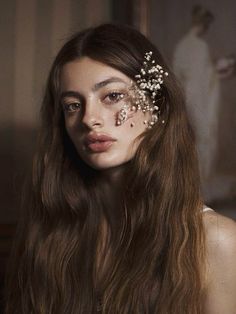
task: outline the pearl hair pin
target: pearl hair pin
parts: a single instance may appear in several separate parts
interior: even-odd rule
[[[143,113],[149,112],[151,113],[151,117],[149,121],[145,120],[143,122],[148,128],[152,128],[153,125],[157,122],[160,115],[160,108],[156,105],[158,96],[160,96],[161,86],[164,82],[164,77],[168,77],[168,72],[164,71],[163,67],[157,63],[152,57],[153,52],[152,51],[145,53],[143,64],[139,74],[135,75],[136,82],[131,81],[131,91],[132,105],[125,104],[118,113],[117,116],[116,124],[119,125],[123,124],[127,119],[129,110],[133,111],[142,110]],[[135,123],[131,123],[130,126],[133,127]],[[161,122],[164,123],[164,120]]]
[[[146,53],[145,52],[143,66],[140,71],[140,74],[135,75],[136,83],[134,87],[135,95],[135,104],[138,110],[142,110],[144,113],[149,111],[152,115],[150,121],[144,121],[144,125],[145,124],[150,128],[157,122],[160,114],[160,108],[156,104],[156,97],[160,94],[161,86],[164,82],[164,76],[167,77],[169,72],[164,71],[163,67],[157,64],[155,60],[152,57],[153,52],[151,51]]]

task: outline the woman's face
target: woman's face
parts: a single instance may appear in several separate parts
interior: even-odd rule
[[[132,83],[131,79],[121,72],[111,67],[87,57],[82,58],[64,65],[62,69],[60,81],[61,102],[64,112],[66,130],[75,147],[81,159],[93,168],[101,170],[119,166],[129,161],[134,155],[139,142],[134,140],[147,128],[143,121],[149,119],[150,113],[144,113],[140,110],[136,110],[132,105],[133,100],[131,87]],[[119,124],[119,112],[127,105],[127,118],[123,123]]]

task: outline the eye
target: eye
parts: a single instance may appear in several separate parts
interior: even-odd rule
[[[108,103],[116,103],[124,98],[125,94],[124,96],[124,93],[118,92],[112,92],[108,94],[107,94],[104,99],[106,99],[104,100]]]
[[[64,111],[69,112],[73,112],[80,111],[81,107],[81,104],[77,102],[73,102],[75,103],[64,104]]]

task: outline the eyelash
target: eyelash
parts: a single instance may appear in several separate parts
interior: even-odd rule
[[[71,112],[79,111],[81,108],[81,104],[77,102],[72,102],[74,103],[64,104],[64,111]],[[75,108],[70,108],[74,106],[75,106],[77,107]]]
[[[125,95],[124,93],[120,92],[110,92],[112,93],[108,93],[104,98],[104,101],[107,97],[108,98],[113,95],[117,96],[114,98],[116,99],[109,100],[110,103],[116,103],[123,99]]]
[[[103,99],[104,100],[112,96],[115,96],[115,99],[110,99],[106,102],[111,103],[116,103],[123,99],[125,95],[124,93],[120,92],[111,92],[107,94],[106,95]],[[81,103],[77,102],[73,102],[73,103],[64,104],[64,111],[71,113],[82,110],[81,109]]]

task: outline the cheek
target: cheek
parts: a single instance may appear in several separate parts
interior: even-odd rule
[[[151,117],[151,116],[150,112],[143,113],[141,110],[135,112],[130,114],[128,118],[123,125],[126,131],[126,132],[130,133],[135,137],[136,137],[142,133],[147,129],[147,124],[145,124],[145,121],[149,121]]]
[[[123,152],[128,155],[132,155],[133,156],[136,151],[141,139],[138,137],[147,130],[147,127],[145,123],[144,125],[144,121],[150,119],[150,113],[148,112],[144,114],[143,112],[138,111],[133,114],[133,116],[129,117],[123,124],[117,127],[119,131],[120,145],[121,143],[120,147],[123,147]]]

